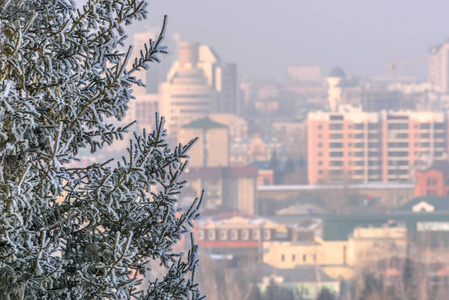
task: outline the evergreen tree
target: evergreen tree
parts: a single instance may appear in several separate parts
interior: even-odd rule
[[[173,251],[173,246],[191,229],[193,220],[199,217],[200,199],[196,199],[189,210],[183,212],[176,210],[177,196],[186,182],[180,177],[187,165],[187,151],[195,141],[170,149],[165,141],[164,118],[159,118],[153,131],[134,136],[122,161],[115,163],[111,161],[98,162],[86,167],[71,167],[81,148],[88,148],[93,153],[122,136],[128,126],[114,126],[113,122],[122,120],[132,96],[132,86],[144,86],[134,75],[139,70],[148,68],[148,63],[158,60],[157,54],[167,52],[161,45],[165,23],[160,37],[154,41],[150,40],[139,56],[129,65],[131,48],[122,53],[117,48],[126,38],[123,26],[147,17],[147,3],[143,0],[90,0],[78,11],[73,0],[2,0],[0,4],[0,229],[0,299],[197,299],[201,297],[195,277],[197,246],[192,239],[191,248],[187,255]],[[158,276],[151,267],[160,265],[166,270]],[[144,276],[147,289],[139,292]]]

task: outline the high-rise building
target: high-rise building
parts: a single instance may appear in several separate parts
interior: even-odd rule
[[[433,89],[438,92],[445,93],[449,93],[449,42],[431,47],[428,54],[428,72],[429,80]]]
[[[220,58],[211,47],[192,42],[181,42],[179,45],[179,59],[173,65],[167,76],[167,80],[161,86],[161,90],[162,96],[160,105],[161,113],[166,116],[170,136],[175,140],[179,128],[193,120],[203,118],[212,113],[237,113],[237,88],[236,69],[235,65],[222,63]]]
[[[403,182],[412,181],[417,167],[423,161],[431,161],[443,159],[449,151],[448,144],[449,121],[446,114],[442,112],[383,111],[379,113],[373,112],[362,112],[361,110],[349,111],[343,110],[339,112],[327,112],[319,111],[308,114],[308,178],[310,184],[316,184],[320,182],[374,182],[378,181],[389,182]]]
[[[159,85],[166,80],[166,77],[171,67],[178,57],[178,52],[179,34],[174,34],[170,35],[166,34],[161,45],[167,47],[168,54],[158,54],[157,56],[160,60],[160,62],[155,62],[149,63],[149,69],[133,73],[147,86],[142,91],[136,90],[136,92],[152,93],[153,94],[159,92]],[[151,29],[147,31],[133,34],[133,43],[134,47],[129,64],[134,63],[134,59],[140,57],[140,50],[144,47],[144,43],[148,45],[150,39],[154,41],[157,40],[160,29]]]

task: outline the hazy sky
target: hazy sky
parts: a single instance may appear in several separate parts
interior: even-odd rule
[[[169,15],[168,33],[179,32],[182,40],[195,41],[211,45],[225,61],[237,62],[240,74],[260,78],[278,78],[284,76],[287,66],[300,63],[321,65],[326,72],[335,65],[342,66],[349,74],[364,75],[387,75],[387,63],[395,52],[396,60],[426,60],[428,46],[442,42],[449,36],[449,0],[277,0],[156,0],[150,1],[150,18],[145,22],[152,27],[160,24],[165,13]],[[139,29],[146,25],[140,24]]]

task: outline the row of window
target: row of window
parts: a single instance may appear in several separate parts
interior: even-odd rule
[[[302,258],[302,262],[307,262],[307,255],[305,254],[301,255],[303,256],[299,256]],[[296,261],[296,254],[292,254],[291,257],[291,261],[294,262]],[[286,256],[287,255],[283,254],[281,256],[281,261],[285,261],[286,260]],[[315,254],[311,256],[313,257],[312,258],[313,262],[316,262],[317,258],[316,254]]]
[[[238,230],[233,229],[235,230],[199,230],[197,236],[198,240],[205,240],[207,236],[208,241],[218,240],[239,240]],[[250,235],[250,230],[240,230],[240,240],[260,240],[261,236],[261,230],[252,230]],[[263,240],[271,240],[271,230],[263,230]],[[218,231],[218,238],[217,235],[217,231]]]
[[[389,142],[388,145],[389,148],[402,148],[409,147],[409,143],[407,142]],[[343,148],[345,144],[336,142],[332,142],[328,144],[330,148]],[[427,142],[417,143],[415,141],[414,145],[416,148],[419,144],[420,147],[427,148],[431,146],[431,143]],[[351,147],[354,145],[355,148],[365,148],[365,143],[357,143],[353,144],[349,142],[346,146]],[[371,142],[366,144],[367,148],[374,148],[382,146],[380,145],[382,144],[376,142],[371,144]],[[436,147],[444,147],[447,145],[443,142],[432,143]],[[320,148],[324,145],[320,142],[319,144],[318,142],[318,147]]]

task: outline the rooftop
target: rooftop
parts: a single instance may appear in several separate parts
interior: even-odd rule
[[[183,126],[181,127],[185,128],[204,129],[223,128],[227,128],[227,126],[217,122],[213,121],[208,117],[200,119],[198,119],[191,122],[190,123]]]

